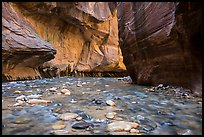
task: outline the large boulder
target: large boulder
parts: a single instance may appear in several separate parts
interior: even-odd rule
[[[118,3],[118,14],[120,45],[124,59],[124,62],[131,77],[134,83],[148,85],[168,84],[190,88],[195,94],[200,95],[202,94],[202,50],[201,46],[202,28],[202,3],[190,2],[186,3],[170,2],[137,2],[133,3],[129,2]]]

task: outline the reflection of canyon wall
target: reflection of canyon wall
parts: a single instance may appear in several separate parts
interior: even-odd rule
[[[191,3],[155,2],[139,2],[133,3],[126,2],[122,3],[118,3],[118,14],[120,45],[124,58],[124,62],[131,77],[136,84],[151,84],[156,85],[160,83],[176,85],[191,88],[194,93],[201,95],[202,93],[202,58],[201,60],[202,52],[201,46],[202,28],[202,3]]]
[[[123,59],[118,41],[118,33],[117,12],[113,7],[117,6],[112,4],[101,2],[77,2],[79,3],[63,2],[17,2],[15,3],[3,3],[3,20],[7,16],[12,16],[6,20],[8,21],[13,20],[11,27],[16,26],[16,21],[19,26],[16,31],[21,31],[21,35],[21,38],[17,32],[13,34],[12,30],[9,34],[5,22],[2,23],[4,28],[3,35],[5,39],[11,35],[15,37],[16,43],[24,42],[29,52],[20,45],[17,49],[12,42],[9,46],[16,52],[18,48],[22,51],[20,54],[15,54],[16,56],[12,58],[3,58],[7,64],[12,61],[25,66],[24,59],[29,58],[32,60],[27,60],[28,63],[31,62],[33,63],[30,69],[34,67],[39,68],[34,71],[38,71],[42,76],[49,77],[56,76],[57,73],[62,75],[60,76],[69,75],[74,71],[95,72],[116,72],[123,73],[126,69],[123,63]],[[50,58],[45,54],[52,52],[51,44],[56,49],[56,53],[55,57]],[[28,30],[29,33],[19,30],[25,27],[33,28],[36,32]],[[34,53],[38,55],[43,62],[39,64],[34,58]],[[12,78],[12,71],[8,68],[2,73],[7,73],[7,71]],[[25,74],[19,73],[19,79],[23,78]],[[3,36],[3,40],[2,44],[6,46],[6,42]],[[6,49],[6,53],[11,53],[10,49]],[[37,51],[43,51],[48,48],[46,53]],[[6,15],[6,12],[11,13],[11,15]],[[14,16],[19,18],[17,21]],[[32,37],[34,34],[39,36]],[[22,59],[15,60],[21,57]],[[22,19],[23,22],[18,21]],[[30,34],[32,38],[29,38]],[[47,43],[50,46],[46,46]],[[13,70],[15,70],[15,65]]]

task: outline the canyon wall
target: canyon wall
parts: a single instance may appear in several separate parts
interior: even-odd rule
[[[126,73],[126,69],[123,63],[123,59],[121,51],[119,47],[118,38],[118,26],[116,5],[102,2],[26,2],[4,3],[4,1],[2,6],[4,15],[3,13],[2,19],[6,18],[7,14],[12,12],[11,18],[15,23],[20,20],[24,21],[18,23],[19,27],[16,29],[22,29],[25,27],[33,28],[29,35],[22,33],[20,39],[18,33],[13,34],[11,33],[7,33],[8,29],[5,25],[6,22],[2,22],[5,29],[3,32],[3,39],[2,44],[5,45],[7,37],[10,37],[11,34],[19,37],[15,39],[18,44],[20,41],[25,42],[26,47],[33,50],[27,54],[27,50],[19,46],[22,52],[14,57],[12,58],[2,57],[6,64],[15,62],[25,67],[24,58],[31,58],[26,62],[34,62],[34,56],[30,56],[34,53],[40,53],[42,61],[44,59],[46,60],[41,63],[37,63],[37,62],[30,67],[22,70],[24,70],[36,68],[35,71],[38,76],[44,77],[67,76],[73,75],[75,76],[79,75],[92,76],[122,76]],[[48,59],[47,55],[43,52],[37,52],[38,50],[42,51],[47,43],[50,47],[52,45],[56,55]],[[16,76],[10,68],[4,68],[8,65],[3,65],[3,74],[7,76],[9,71],[10,80],[15,80]],[[29,76],[25,75],[23,71],[19,71],[18,79],[23,79]],[[34,34],[38,35],[38,40],[30,39],[29,36]],[[9,46],[16,52],[18,50],[12,42]],[[18,20],[15,18],[13,12],[18,18]],[[7,48],[7,52],[11,52],[11,50]],[[23,59],[18,59],[20,55]],[[12,70],[16,70],[15,65]],[[46,44],[40,42],[41,41],[45,42]],[[9,22],[10,18],[6,20]],[[9,26],[16,26],[15,24]],[[35,48],[37,45],[38,49]]]
[[[2,80],[4,81],[26,79],[31,79],[40,78],[41,76],[39,72],[38,73],[37,68],[45,62],[50,60],[54,58],[56,51],[51,44],[42,39],[34,30],[23,18],[23,17],[16,12],[9,3],[4,3],[3,1],[2,6]]]
[[[134,83],[146,85],[157,85],[161,83],[165,85],[170,85],[183,86],[190,89],[196,95],[202,95],[202,50],[201,46],[202,28],[202,3],[190,2],[183,3],[165,2],[119,2],[117,6],[118,14],[120,45],[124,59],[124,62],[131,77]]]
[[[185,3],[171,2],[122,2],[118,3],[92,2],[14,2],[2,2],[2,56],[3,80],[9,80],[32,79],[43,77],[49,77],[77,75],[88,76],[112,76],[122,76],[126,72],[126,68],[134,83],[145,85],[158,85],[158,84],[182,86],[189,88],[197,95],[202,95],[202,50],[201,46],[202,28],[202,3],[190,2]]]

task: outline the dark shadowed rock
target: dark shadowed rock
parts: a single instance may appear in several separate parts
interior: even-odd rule
[[[72,128],[79,129],[85,129],[89,127],[93,127],[95,126],[91,123],[86,122],[82,121],[84,122],[74,123],[76,124],[72,125]]]
[[[202,65],[201,60],[202,51],[201,47],[202,27],[202,3],[190,2],[186,3],[182,2],[137,2],[133,3],[129,2],[119,2],[118,6],[119,38],[119,42],[124,58],[124,62],[131,77],[134,83],[146,85],[157,85],[161,83],[165,85],[169,84],[191,88],[194,94],[201,95],[202,93]]]

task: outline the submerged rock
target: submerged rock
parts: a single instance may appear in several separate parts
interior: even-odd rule
[[[77,119],[76,120],[80,121],[80,120],[84,119],[83,118],[79,116],[75,118]]]
[[[79,115],[78,116],[86,120],[91,120],[92,118],[93,117],[89,115],[84,112],[84,111],[77,110],[73,112]],[[80,119],[79,117],[78,119]]]
[[[130,131],[130,130],[138,127],[138,124],[133,122],[118,121],[108,124],[107,130],[108,129],[110,131]]]
[[[107,99],[106,104],[110,106],[115,106],[116,105],[115,102],[112,101],[112,100],[108,100]]]
[[[35,99],[43,97],[41,96],[43,95],[39,95],[35,94],[36,95],[30,95],[26,97],[29,99]]]
[[[59,118],[62,120],[70,120],[75,118],[78,117],[78,114],[74,113],[65,113],[63,114],[59,114]]]
[[[27,117],[19,117],[21,118],[16,118],[16,120],[11,123],[20,124],[25,124],[31,121],[31,119]]]
[[[131,133],[139,133],[139,130],[135,129],[131,129],[130,132]]]
[[[22,100],[26,99],[26,96],[24,95],[20,95],[22,96],[18,96],[16,99],[16,102],[18,100]]]
[[[19,101],[12,106],[22,106],[20,105],[24,104],[24,102],[20,100],[17,100]]]
[[[76,86],[78,87],[82,87],[82,84],[78,83]]]
[[[93,127],[95,126],[91,123],[86,122],[82,121],[84,122],[74,123],[76,124],[72,125],[72,128],[79,129],[85,129],[89,127]]]
[[[70,102],[72,103],[76,103],[77,101],[73,99],[72,98]]]
[[[62,89],[61,92],[62,93],[66,95],[70,95],[72,93],[67,89]]]
[[[57,123],[58,124],[55,124],[51,127],[55,130],[57,130],[65,128],[67,126],[65,124],[61,124]]]
[[[102,104],[104,102],[102,100],[96,99],[91,100],[96,104]]]
[[[65,130],[53,130],[55,131],[51,131],[50,134],[59,135],[68,135],[69,132]]]
[[[14,94],[21,94],[22,91],[15,91]]]
[[[57,92],[57,88],[55,87],[53,87],[48,90],[52,92]]]
[[[192,131],[188,129],[183,133],[181,134],[183,135],[193,135]]]
[[[28,102],[30,104],[45,104],[52,103],[52,101],[48,100],[34,99],[29,99]]]
[[[115,112],[110,112],[106,114],[106,118],[113,119],[117,113]]]

